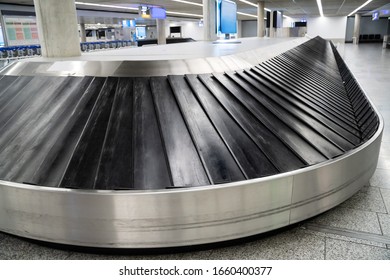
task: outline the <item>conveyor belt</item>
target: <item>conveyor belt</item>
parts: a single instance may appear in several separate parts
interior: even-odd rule
[[[332,44],[317,37],[254,67],[223,73],[209,73],[144,77],[123,77],[124,70],[132,68],[127,64],[121,64],[120,77],[64,76],[33,71],[37,64],[15,64],[10,71],[25,71],[27,76],[0,75],[0,230],[28,238],[73,245],[119,248],[149,248],[182,246],[218,242],[252,235],[293,224],[328,210],[349,198],[368,182],[377,165],[383,129],[383,122]],[[150,61],[140,74],[155,73],[151,67],[166,63]]]
[[[374,133],[378,125],[378,117],[340,57],[333,45],[320,38],[316,38],[250,69],[226,73],[143,78],[57,77],[3,76],[0,81],[0,180],[62,188],[103,189],[156,189],[197,186],[233,182],[262,177],[294,170],[335,158],[360,145]]]

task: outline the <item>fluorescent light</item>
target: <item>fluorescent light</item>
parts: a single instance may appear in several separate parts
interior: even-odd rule
[[[239,0],[239,1],[252,6],[257,7],[257,4],[255,4],[246,0]]]
[[[291,18],[291,17],[284,15],[283,16],[283,17],[288,18],[292,19]]]
[[[188,13],[176,12],[170,11],[166,11],[167,14],[180,15],[187,16],[198,17],[202,18],[203,16],[203,15]]]
[[[138,11],[138,8],[121,6],[111,5],[99,4],[80,2],[75,2],[75,4],[80,5],[93,6],[109,8],[125,9],[129,10],[133,10]],[[169,11],[166,11],[167,14],[180,15],[196,17],[203,17],[203,15],[194,14],[190,13],[185,13]],[[175,1],[182,2],[184,2],[180,0],[178,0]],[[185,2],[191,3],[193,2],[184,1]],[[196,5],[200,5],[202,4],[198,4]]]
[[[246,0],[239,0],[239,1],[255,7],[258,7],[258,5],[253,3]],[[265,8],[263,9],[270,12],[272,10]]]
[[[354,14],[362,8],[371,2],[373,1],[371,0],[369,0],[367,1],[359,7],[349,14],[347,15],[350,16]]]
[[[238,14],[251,17],[257,18],[257,16],[255,15],[245,13],[239,12],[236,13]]]
[[[321,18],[322,17],[324,16],[323,11],[322,4],[321,0],[316,0],[317,2],[318,7]]]
[[[138,8],[130,7],[121,6],[111,5],[100,4],[90,3],[80,2],[76,2],[74,3],[78,5],[93,6],[109,8],[114,8],[121,9],[134,10],[138,11]]]
[[[202,8],[203,4],[193,2],[181,0],[171,0],[175,2],[179,2],[181,3],[193,5],[200,6],[201,6]]]

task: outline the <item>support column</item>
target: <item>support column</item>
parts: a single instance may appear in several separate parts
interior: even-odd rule
[[[258,17],[257,26],[257,37],[264,37],[265,32],[264,15],[265,2],[264,1],[260,1],[258,2],[257,13]]]
[[[4,19],[4,18],[0,13],[0,23],[2,31],[3,36],[4,46],[8,46],[9,45],[8,43],[8,39],[6,33],[6,27]]]
[[[86,42],[86,32],[85,25],[84,23],[80,23],[80,39],[82,43]]]
[[[217,39],[216,28],[216,1],[214,0],[203,0],[203,12],[204,32],[204,40],[207,41],[213,41]]]
[[[237,20],[237,38],[242,38],[242,20]]]
[[[354,30],[353,37],[355,38],[353,42],[354,44],[358,44],[359,43],[360,31],[360,27],[361,15],[359,14],[355,14]]]
[[[55,3],[51,0],[34,0],[34,3],[37,20],[39,38],[43,57],[66,57],[79,56],[81,55],[76,13],[75,0],[67,0],[55,1]]]
[[[166,44],[166,32],[165,23],[165,19],[156,19],[157,27],[157,41],[159,45],[162,44]]]
[[[274,11],[271,11],[270,14],[270,28],[269,37],[273,38],[274,36],[275,38],[275,33],[274,22],[275,18],[274,20]]]

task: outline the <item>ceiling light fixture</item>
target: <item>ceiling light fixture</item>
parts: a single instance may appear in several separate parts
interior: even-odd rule
[[[359,7],[349,14],[347,15],[350,16],[354,14],[362,8],[364,7],[371,2],[373,1],[371,0],[369,0],[367,1]]]
[[[323,11],[323,9],[321,0],[316,0],[317,2],[318,7],[321,18],[322,17],[324,16]]]
[[[75,2],[76,5],[94,6],[100,7],[111,8],[124,9],[138,11],[138,8],[131,7],[119,6],[111,5],[99,4],[91,3],[79,2]]]
[[[245,13],[239,12],[237,12],[237,14],[246,16],[251,17],[257,18],[257,16],[255,15]]]
[[[252,6],[257,7],[258,5],[253,3],[246,0],[239,0],[239,1]]]
[[[199,3],[192,2],[188,1],[180,0],[173,0],[171,1],[178,2],[186,4],[194,5],[198,6],[203,7],[203,4]]]
[[[188,13],[176,12],[170,11],[166,11],[167,14],[178,15],[189,16],[194,17],[198,17],[202,18],[203,16],[203,15]]]

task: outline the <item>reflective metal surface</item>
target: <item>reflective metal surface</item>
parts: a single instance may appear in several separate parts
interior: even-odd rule
[[[192,74],[231,71],[248,68],[286,51],[308,40],[307,38],[295,38],[274,43],[270,40],[264,40],[244,42],[243,47],[244,51],[236,53],[232,50],[228,49],[221,53],[213,48],[211,43],[196,42],[196,44],[180,44],[166,45],[167,49],[161,49],[161,46],[142,48],[138,48],[122,49],[116,50],[117,54],[108,55],[109,51],[96,52],[68,60],[58,61],[46,58],[41,58],[27,59],[20,62],[0,71],[0,75],[23,75],[68,76],[103,76],[129,77],[158,76]],[[183,56],[178,55],[184,52],[188,53]],[[205,47],[208,51],[201,50]],[[175,56],[177,59],[170,59]],[[160,54],[155,52],[160,50]],[[200,52],[202,57],[198,57]],[[247,50],[250,46],[252,49]]]

